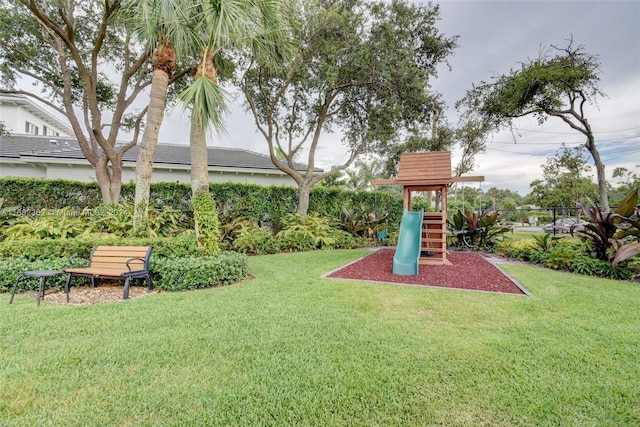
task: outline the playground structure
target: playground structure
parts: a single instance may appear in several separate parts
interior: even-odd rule
[[[456,182],[479,182],[484,181],[484,176],[452,177],[451,172],[451,153],[447,151],[440,152],[406,153],[401,155],[397,179],[371,181],[375,185],[401,185],[403,189],[403,202],[404,212],[412,214],[407,216],[403,214],[394,262],[394,274],[417,275],[419,264],[444,265],[451,265],[447,258],[446,232],[447,224],[447,191],[450,185]],[[435,192],[440,195],[440,210],[433,212],[422,212],[420,222],[410,218],[415,217],[416,213],[411,211],[412,192]]]

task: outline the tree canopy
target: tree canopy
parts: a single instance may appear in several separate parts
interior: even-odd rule
[[[598,98],[604,95],[598,87],[600,66],[597,56],[586,53],[583,46],[574,47],[571,39],[566,48],[559,48],[552,46],[550,50],[545,51],[536,59],[523,62],[520,69],[512,70],[506,74],[496,76],[492,83],[482,82],[468,91],[463,99],[457,102],[457,106],[466,108],[466,115],[482,122],[489,128],[496,130],[512,126],[514,119],[526,116],[534,116],[540,124],[552,117],[558,118],[585,137],[584,147],[590,152],[596,167],[600,204],[605,210],[609,209],[605,171],[605,167],[600,158],[593,132],[587,118],[587,106],[596,103]]]
[[[0,62],[1,83],[0,92],[25,95],[39,101],[65,116],[69,121],[84,155],[96,170],[96,177],[105,203],[118,203],[121,183],[121,161],[124,154],[137,143],[145,108],[134,112],[133,103],[150,82],[149,66],[150,52],[123,23],[119,15],[121,0],[73,2],[39,2],[24,0],[12,1],[0,0]],[[115,145],[123,127],[132,132],[133,138],[123,146]],[[25,78],[36,83],[32,90],[21,89],[16,83]]]
[[[456,45],[456,38],[442,35],[435,26],[440,9],[430,4],[412,5],[404,1],[376,2],[361,0],[338,0],[330,1],[302,0],[290,3],[289,26],[295,45],[294,52],[282,67],[274,67],[268,62],[253,58],[248,59],[238,80],[246,99],[246,107],[253,115],[259,132],[265,138],[274,165],[294,179],[299,187],[298,213],[307,213],[309,190],[319,181],[348,167],[360,153],[380,148],[406,137],[430,122],[431,115],[439,104],[439,97],[429,89],[429,79],[436,77],[436,66],[445,61]],[[343,133],[343,148],[347,153],[347,161],[318,174],[315,157],[323,134],[338,129]],[[294,159],[299,152],[306,152],[306,170],[300,173]],[[285,161],[278,160],[277,152],[284,153]]]
[[[584,147],[568,148],[563,145],[556,155],[547,159],[546,163],[542,166],[543,172],[543,179],[534,181],[530,184],[531,190],[530,196],[538,206],[545,207],[573,207],[584,200],[585,196],[592,197],[597,194],[597,188],[587,174],[590,170],[590,166],[586,163],[587,154]]]

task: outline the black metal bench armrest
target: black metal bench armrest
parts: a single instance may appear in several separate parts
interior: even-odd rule
[[[129,270],[129,272],[133,271],[135,271],[131,269],[130,262],[137,260],[142,261],[144,264],[145,262],[145,258],[139,257],[135,257],[137,258],[131,258],[126,261],[126,265]],[[146,270],[146,263],[142,269],[139,270]]]

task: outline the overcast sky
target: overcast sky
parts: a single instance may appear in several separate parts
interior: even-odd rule
[[[438,24],[439,29],[448,36],[459,35],[458,47],[449,61],[452,68],[440,67],[438,79],[431,82],[433,88],[442,94],[449,106],[447,116],[453,125],[459,119],[453,106],[472,86],[519,67],[521,62],[537,57],[542,49],[554,45],[566,48],[569,37],[573,37],[574,46],[583,45],[587,53],[598,55],[601,63],[601,88],[609,97],[598,100],[598,106],[588,106],[587,114],[609,177],[616,166],[624,166],[639,173],[640,155],[640,1],[472,1],[445,0],[437,2],[441,8],[441,19]],[[483,189],[494,187],[515,190],[524,195],[530,191],[529,182],[541,177],[541,166],[549,156],[554,155],[562,142],[571,147],[580,145],[585,139],[558,119],[551,119],[542,126],[527,118],[516,123],[520,134],[515,144],[509,131],[493,135],[487,144],[487,151],[476,159],[477,168],[469,175],[484,175]],[[209,137],[209,144],[240,148],[267,153],[266,143],[256,131],[254,121],[236,106],[227,119],[228,135],[223,137]],[[189,127],[185,114],[174,112],[164,121],[159,142],[173,143],[186,141]],[[318,166],[324,168],[345,161],[339,135],[325,135],[317,155]],[[453,164],[458,158],[454,151]]]

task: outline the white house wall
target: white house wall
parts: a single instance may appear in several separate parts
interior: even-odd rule
[[[45,167],[30,164],[4,163],[0,163],[0,177],[8,177],[31,178],[47,178],[46,174],[47,172]]]
[[[8,132],[12,134],[21,135],[27,134],[25,131],[25,122],[27,121],[38,127],[39,135],[43,135],[44,126],[48,127],[49,133],[58,132],[59,136],[69,136],[69,130],[64,128],[64,124],[54,116],[27,99],[22,97],[4,97],[0,95],[0,121],[4,122]]]
[[[27,163],[0,163],[0,177],[19,177],[44,178],[53,180],[60,179],[84,182],[96,182],[94,167],[83,164],[53,163],[45,164],[41,162],[35,161]],[[295,182],[289,177],[285,175],[267,174],[255,172],[251,173],[236,171],[209,171],[210,182],[215,183],[231,182],[262,185],[287,186],[295,186]],[[173,182],[190,183],[190,171],[186,169],[154,169],[152,176],[152,182]],[[123,166],[122,177],[122,183],[135,182],[135,168],[131,166]]]
[[[18,122],[18,109],[14,105],[10,105],[0,102],[0,122],[4,122],[6,129],[9,133],[24,133],[24,121],[21,128],[16,129],[16,125]]]

